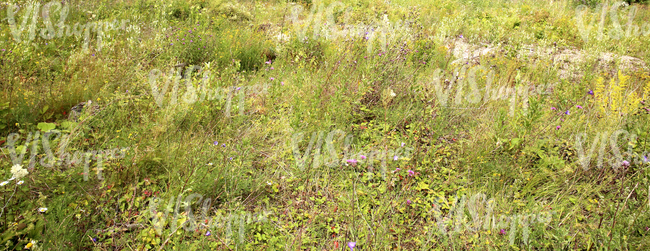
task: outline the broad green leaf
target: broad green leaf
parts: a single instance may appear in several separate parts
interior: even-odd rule
[[[52,123],[38,123],[37,128],[42,131],[45,132],[47,132],[51,130],[56,128],[56,124]]]

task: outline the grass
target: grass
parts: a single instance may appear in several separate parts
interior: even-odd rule
[[[38,13],[36,36],[30,41],[28,19],[19,44],[14,38],[5,5],[0,8],[0,145],[0,167],[9,183],[1,186],[0,244],[6,249],[72,250],[342,250],[355,241],[355,250],[474,250],[645,250],[650,246],[648,146],[650,78],[647,71],[649,41],[643,31],[649,7],[644,3],[633,3],[637,11],[632,20],[641,33],[616,37],[616,17],[625,35],[630,7],[623,7],[603,18],[603,34],[599,40],[600,12],[595,1],[500,1],[439,0],[427,1],[228,1],[206,0],[178,1],[70,1],[64,24],[72,27],[100,21],[127,20],[124,30],[105,30],[99,51],[97,30],[89,30],[88,48],[84,49],[84,34],[45,39],[38,34],[45,25]],[[120,157],[92,156],[77,159],[76,165],[43,165],[41,159],[62,161],[62,154],[128,148]],[[187,89],[203,86],[221,92],[213,99],[187,103]],[[156,69],[163,75],[154,83],[160,91],[167,81],[171,83],[160,107],[151,92],[150,74]],[[14,18],[19,30],[30,3],[10,1],[21,6]],[[11,181],[13,165],[29,166],[29,175]],[[53,128],[66,137],[33,140],[36,131],[42,134]],[[195,64],[210,75],[206,81],[203,74],[180,74]],[[70,116],[71,107],[88,100],[77,120]],[[53,6],[50,15],[56,32],[61,13]],[[11,151],[24,152],[24,158],[13,164]],[[268,85],[267,91],[258,91],[243,87]],[[305,166],[299,166],[296,156],[305,157]],[[291,141],[300,133],[303,140]],[[103,180],[95,174],[101,168]],[[575,12],[584,3],[584,12]]]

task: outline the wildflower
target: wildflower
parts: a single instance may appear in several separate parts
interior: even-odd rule
[[[97,242],[97,238],[92,238],[93,242]]]
[[[233,157],[230,157],[231,162],[233,159]]]
[[[267,185],[272,185],[272,182],[271,181],[267,181]]]
[[[205,235],[206,236],[210,236],[211,235],[210,231],[207,231]]]
[[[623,160],[625,161],[622,161],[622,166],[627,167],[631,166],[630,165],[630,164],[627,160]]]
[[[351,251],[353,251],[353,249],[356,245],[356,242],[348,242],[348,247],[349,247]]]
[[[345,161],[352,164],[353,164],[353,165],[358,163],[359,162],[355,159],[349,159]]]
[[[410,205],[412,202],[411,203],[410,199],[407,199],[407,205]]]
[[[271,64],[271,63],[270,59],[269,61],[265,62],[265,64]]]
[[[214,163],[210,162],[206,165],[212,166],[213,164]]]
[[[569,111],[568,109],[565,113],[566,115],[570,115]]]
[[[13,177],[10,177],[12,178],[8,179],[8,181],[11,181],[17,178]]]
[[[24,181],[22,180],[20,181],[19,182],[18,180],[17,185],[20,185],[24,183]]]
[[[648,157],[646,156],[643,157],[643,162],[646,163],[650,162],[648,161]]]
[[[11,170],[12,176],[12,178],[21,179],[19,178],[25,177],[28,173],[28,171],[27,170],[22,168],[22,165],[18,164],[12,166]],[[11,178],[10,180],[12,180]]]
[[[42,213],[46,212],[48,209],[49,208],[39,208],[38,211]]]
[[[284,85],[284,82],[281,82],[281,85]]]
[[[366,156],[362,155],[360,155],[360,159],[366,159]]]
[[[237,87],[236,91],[237,90],[240,90],[241,88],[242,87]]]
[[[405,143],[403,141],[401,144],[401,147],[404,147],[405,145]]]
[[[592,91],[591,88],[588,92],[589,95],[594,95],[593,89]]]
[[[551,107],[551,110],[557,110],[557,108],[553,107]]]
[[[4,181],[0,183],[0,186],[4,186],[8,184],[10,182],[6,181]]]
[[[556,130],[558,130],[562,127],[558,125],[557,127],[556,125]]]
[[[579,105],[575,106],[580,109],[583,109],[583,107]]]
[[[503,235],[506,234],[506,230],[505,229],[501,229],[499,233],[499,234]]]
[[[275,79],[272,77],[270,77],[270,80],[273,81]]]
[[[411,170],[408,170],[408,175],[410,176],[414,176],[415,174],[415,172]]]
[[[397,161],[398,160],[398,156],[394,156],[394,161]]]
[[[30,249],[33,245],[33,243],[29,242],[31,243],[28,243],[25,247],[25,249]]]
[[[274,67],[270,67],[271,70],[274,70]]]
[[[222,147],[226,147],[226,146],[225,142],[223,145],[222,143]]]
[[[218,141],[214,141],[214,145],[218,145]]]

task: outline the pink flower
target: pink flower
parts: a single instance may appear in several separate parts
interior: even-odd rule
[[[366,156],[362,155],[360,155],[360,159],[363,159],[361,160],[366,159]]]
[[[415,172],[411,170],[408,170],[408,175],[410,176],[414,176],[415,174]]]
[[[551,110],[557,110],[557,108],[553,107],[551,107]]]
[[[412,202],[411,203],[410,199],[407,199],[407,205],[410,205]]]
[[[506,230],[505,229],[501,229],[499,233],[499,234],[503,235],[506,234]]]
[[[562,127],[558,125],[556,128],[556,130],[558,130]]]
[[[575,106],[580,109],[583,109],[583,107],[579,105]]]

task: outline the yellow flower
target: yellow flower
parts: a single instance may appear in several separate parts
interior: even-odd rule
[[[29,242],[31,243],[28,243],[25,247],[25,249],[30,249],[33,245],[33,243]]]

